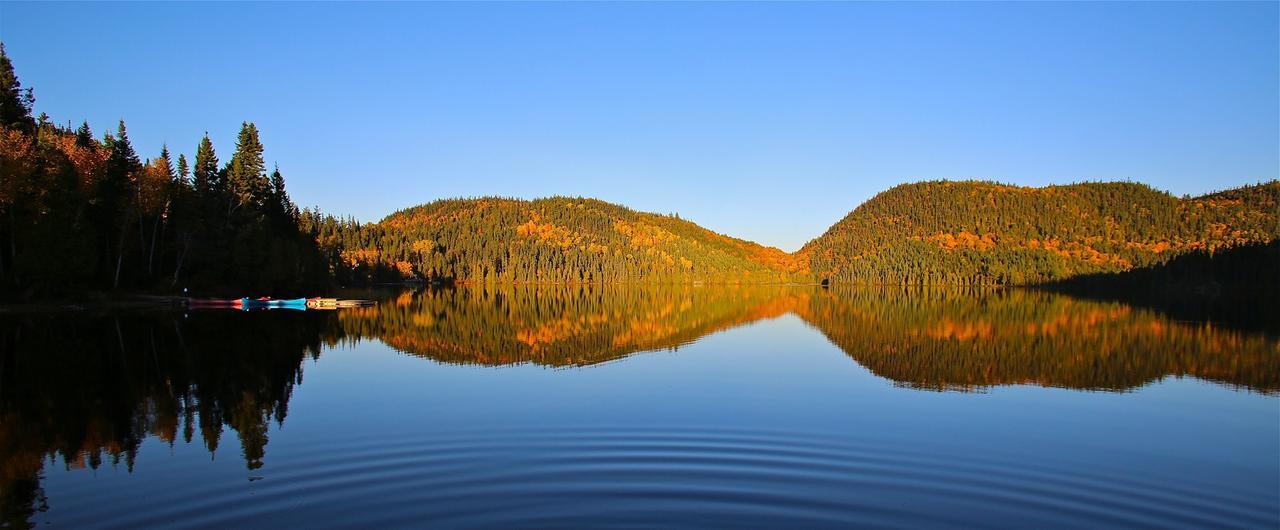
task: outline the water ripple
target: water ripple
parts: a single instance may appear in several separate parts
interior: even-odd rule
[[[1276,523],[1274,499],[1228,489],[1191,487],[1178,480],[1147,479],[1096,466],[957,455],[957,451],[906,449],[879,440],[800,434],[677,429],[667,430],[594,429],[577,431],[512,429],[384,440],[328,439],[274,454],[258,473],[265,479],[250,483],[207,482],[149,497],[147,510],[133,510],[127,502],[116,502],[83,521],[63,521],[73,526],[108,520],[127,526],[254,526],[284,524],[322,526],[564,527],[569,526],[657,527],[778,526],[782,525],[899,527],[1050,526],[1269,527]]]

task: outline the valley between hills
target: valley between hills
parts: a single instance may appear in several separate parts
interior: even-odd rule
[[[470,282],[816,283],[1029,285],[1055,282],[1088,275],[1123,273],[1159,267],[1181,256],[1201,256],[1207,260],[1232,249],[1272,245],[1280,236],[1280,181],[1250,185],[1200,196],[1179,198],[1140,183],[1096,182],[1034,188],[979,181],[930,181],[896,186],[866,201],[794,254],[711,231],[678,216],[641,212],[594,199],[559,197],[531,200],[488,198],[441,200],[395,212],[377,223],[360,224],[307,210],[301,214],[301,230],[313,234],[341,284],[355,284],[412,280]]]

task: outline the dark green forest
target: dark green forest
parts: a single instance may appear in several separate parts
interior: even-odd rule
[[[1196,251],[1177,256],[1164,263],[1139,268],[1119,273],[1100,273],[1077,276],[1035,286],[1039,289],[1099,300],[1120,301],[1133,305],[1157,308],[1180,320],[1221,322],[1239,328],[1272,333],[1280,323],[1280,305],[1275,302],[1280,296],[1280,239],[1269,242],[1237,246],[1216,252]]]

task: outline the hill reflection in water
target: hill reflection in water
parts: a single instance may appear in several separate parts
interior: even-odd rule
[[[70,469],[121,465],[131,471],[141,443],[151,438],[172,446],[180,440],[216,452],[227,429],[234,432],[245,469],[251,473],[263,466],[272,424],[284,425],[294,391],[301,387],[307,359],[323,364],[326,348],[376,339],[405,354],[456,365],[585,367],[645,352],[679,348],[718,332],[790,314],[803,320],[859,365],[901,387],[934,391],[981,391],[1001,385],[1034,385],[1096,391],[1129,391],[1170,376],[1193,377],[1249,392],[1273,395],[1280,391],[1280,341],[1275,333],[1231,329],[1214,323],[1172,320],[1159,311],[1030,290],[968,291],[880,289],[827,289],[797,286],[545,286],[469,287],[402,292],[373,307],[331,312],[254,312],[152,313],[102,316],[62,315],[0,318],[0,523],[23,528],[47,504],[41,480],[50,464]]]
[[[328,340],[375,338],[402,352],[448,363],[494,365],[529,363],[550,366],[584,366],[617,359],[639,352],[676,348],[715,332],[790,313],[806,321],[859,364],[903,387],[936,390],[979,390],[998,385],[1023,384],[1093,390],[1126,391],[1168,376],[1188,376],[1269,394],[1280,389],[1280,341],[1265,333],[1232,330],[1213,323],[1173,321],[1158,311],[1031,290],[826,289],[786,286],[680,286],[658,287],[612,286],[528,286],[499,288],[477,287],[404,293],[378,306],[339,313]]]

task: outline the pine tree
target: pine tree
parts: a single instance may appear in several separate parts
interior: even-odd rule
[[[0,42],[0,126],[15,128],[28,133],[33,133],[35,129],[35,123],[31,115],[34,99],[32,89],[23,90],[2,42]]]
[[[141,167],[141,163],[128,138],[124,121],[120,119],[116,136],[108,136],[108,146],[111,151],[106,163],[104,178],[100,182],[100,189],[99,194],[107,204],[109,208],[116,209],[121,208],[127,199],[132,180],[135,174]]]
[[[175,172],[167,145],[162,145],[161,155],[153,160],[148,168],[143,173],[146,177],[145,181],[140,183],[139,188],[140,215],[144,214],[150,217],[150,241],[147,252],[147,277],[154,277],[157,250],[163,237],[174,194],[181,182]],[[158,249],[163,253],[163,248]]]
[[[270,196],[270,182],[265,173],[265,163],[263,157],[263,149],[256,126],[250,122],[244,122],[239,133],[236,150],[226,168],[227,188],[231,195],[232,203],[231,210],[244,206],[251,206],[260,210],[268,203]]]
[[[218,160],[211,141],[207,132],[198,145],[194,163],[193,172],[194,185],[197,196],[203,199],[209,198],[213,191],[220,188],[218,164]]]
[[[271,184],[271,197],[269,203],[269,211],[277,218],[284,221],[292,221],[297,218],[298,214],[297,209],[290,199],[285,189],[285,181],[277,165],[272,173],[270,178]]]
[[[93,136],[87,121],[85,121],[76,132],[75,145],[81,148],[89,149],[97,146],[97,141]]]
[[[173,178],[177,176],[176,175],[170,153],[167,148],[167,144],[162,144],[162,148],[159,160],[165,169],[165,173]]]
[[[103,179],[99,183],[99,207],[105,230],[114,231],[105,242],[115,244],[114,255],[115,270],[112,276],[112,288],[119,286],[124,254],[125,238],[131,217],[126,210],[130,209],[133,205],[130,199],[130,192],[136,175],[141,169],[142,165],[128,138],[124,121],[120,120],[116,136],[110,142],[111,153],[107,161]]]
[[[190,170],[184,154],[180,154],[177,163],[177,177],[180,184],[184,186],[190,186]]]

